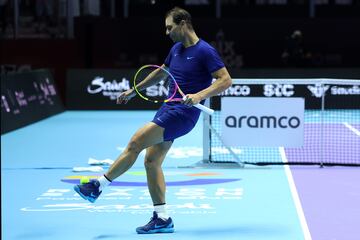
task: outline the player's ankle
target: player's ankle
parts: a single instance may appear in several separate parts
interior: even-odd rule
[[[157,213],[158,217],[164,220],[166,220],[170,217],[169,216],[166,209],[166,203],[161,203],[159,204],[154,204],[154,211]]]
[[[99,184],[100,182],[99,191],[101,191],[107,186],[111,183],[111,180],[107,178],[105,174],[99,178],[98,177]]]

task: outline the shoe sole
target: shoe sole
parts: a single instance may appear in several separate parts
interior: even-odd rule
[[[96,199],[89,197],[86,196],[82,194],[78,185],[76,185],[75,184],[74,189],[83,199],[88,201],[92,203],[94,203]]]
[[[148,234],[163,233],[172,233],[174,232],[174,228],[165,228],[163,229],[158,229],[146,231],[138,230],[137,231],[138,234]]]

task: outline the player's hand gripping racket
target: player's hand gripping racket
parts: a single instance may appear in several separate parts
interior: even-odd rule
[[[186,95],[182,91],[178,85],[173,75],[166,69],[160,66],[156,65],[144,65],[137,71],[134,77],[133,81],[134,89],[139,96],[145,100],[150,101],[155,103],[176,101],[181,102],[186,100]],[[192,105],[197,108],[210,115],[215,111],[201,104]]]

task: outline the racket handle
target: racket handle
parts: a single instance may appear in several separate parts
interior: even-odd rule
[[[194,107],[195,107],[210,115],[212,115],[214,112],[214,110],[207,107],[201,104],[195,104]]]
[[[201,104],[194,104],[196,105],[192,105],[195,107],[210,115],[212,115],[214,112],[214,110],[207,107]],[[187,99],[186,96],[183,96],[182,100],[183,99],[185,101]]]

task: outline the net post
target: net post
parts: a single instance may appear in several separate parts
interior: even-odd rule
[[[209,162],[210,160],[210,130],[208,122],[209,124],[210,122],[210,115],[208,114],[204,114],[203,112],[202,116],[203,114],[203,161],[205,162]],[[206,99],[204,105],[204,106],[209,107],[210,107],[210,99]]]
[[[320,147],[320,167],[323,167],[324,161],[324,122],[325,100],[325,96],[326,92],[324,86],[324,79],[322,79],[321,82],[322,95],[321,98],[321,105],[320,122],[321,122],[320,127],[320,140],[321,138]]]

